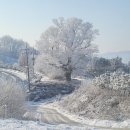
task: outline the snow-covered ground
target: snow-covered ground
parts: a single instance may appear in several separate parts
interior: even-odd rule
[[[30,121],[24,121],[12,119],[7,119],[9,120],[0,120],[0,130],[102,130],[100,129],[96,129],[92,127],[83,127],[71,126],[63,124],[56,125],[52,125],[38,122]]]
[[[85,125],[81,126],[83,127],[75,126],[73,124],[73,126],[69,124],[65,125],[61,124],[53,125],[43,124],[42,122],[42,125],[36,122],[28,121],[8,120],[0,120],[0,130],[10,130],[8,129],[17,130],[88,130],[86,129],[93,130],[99,129],[101,130],[102,127],[117,128],[123,128],[127,130],[128,129],[130,129],[130,120],[128,120],[121,122],[112,121],[104,120],[93,120],[85,119],[81,117],[68,113],[64,110],[58,106],[56,102],[54,102],[55,99],[51,100],[53,101],[46,101],[46,103],[33,103],[33,105],[36,105],[41,111],[43,107],[44,108],[48,109],[55,110],[62,115],[68,119],[72,120],[73,121],[78,122]],[[0,69],[0,71],[2,71],[15,75],[21,79],[22,80],[26,80],[26,75],[23,73],[18,71],[12,70]],[[49,79],[45,78],[44,81]],[[58,120],[60,120],[59,118]]]
[[[0,71],[5,72],[12,74],[16,76],[22,80],[23,80],[23,81],[27,79],[26,76],[27,75],[23,72],[18,71],[16,70],[8,69],[0,68]]]
[[[91,126],[96,128],[100,128],[101,130],[102,126],[105,130],[105,128],[109,130],[109,129],[113,129],[116,128],[116,130],[118,129],[122,129],[121,128],[126,130],[129,129],[130,129],[130,119],[128,120],[126,120],[121,122],[106,120],[101,120],[95,119],[91,120],[86,118],[86,119],[82,117],[80,117],[76,115],[71,114],[61,108],[58,104],[56,104],[58,103],[53,101],[57,99],[52,99],[52,103],[51,100],[45,102],[33,103],[33,102],[30,104],[37,105],[39,109],[42,109],[43,108],[56,110],[59,114],[60,113],[66,117],[68,117],[70,120],[81,123],[82,124],[87,126]]]

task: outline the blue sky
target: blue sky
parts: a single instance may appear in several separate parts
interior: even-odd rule
[[[7,34],[15,38],[22,39],[28,42],[33,45],[35,41],[39,40],[41,33],[45,31],[52,23],[52,19],[55,18],[61,17],[61,16],[66,18],[73,17],[77,17],[82,19],[85,21],[91,22],[95,28],[99,29],[99,31],[100,35],[98,36],[94,42],[95,43],[99,46],[99,51],[102,52],[108,52],[119,51],[130,50],[130,0],[0,0],[0,36],[6,35]]]

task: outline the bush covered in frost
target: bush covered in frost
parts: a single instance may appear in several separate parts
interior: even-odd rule
[[[11,80],[9,80],[5,82],[1,82],[0,87],[0,118],[16,118],[21,119],[25,111],[24,106],[26,96],[25,93],[22,88],[13,81]]]
[[[129,91],[129,81],[130,77],[128,74],[122,73],[112,73],[108,74],[104,74],[99,77],[98,77],[93,81],[84,81],[79,89],[75,90],[75,92],[65,97],[60,103],[61,106],[70,112],[75,114],[83,116],[89,118],[94,119],[98,119],[117,120],[123,120],[130,119],[130,93],[128,93]],[[122,92],[123,90],[123,94]]]
[[[115,72],[113,73],[107,73],[103,74],[98,77],[97,77],[93,80],[93,84],[102,88],[106,88],[115,90],[120,91],[120,93],[127,95],[129,95],[130,93],[130,75],[123,72]]]

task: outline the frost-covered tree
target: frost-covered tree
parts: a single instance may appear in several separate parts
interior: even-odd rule
[[[113,59],[108,59],[100,57],[93,57],[90,61],[88,65],[87,66],[87,72],[94,77],[97,76],[101,75],[102,74],[107,72],[122,71],[127,73],[129,72],[129,68],[127,64],[125,64],[122,62],[122,58],[118,57],[112,58]]]
[[[100,76],[99,75],[111,70],[111,63],[109,59],[107,59],[100,57],[93,57],[90,61],[88,65],[87,66],[87,72],[94,77],[96,76]]]
[[[0,53],[5,53],[5,55],[10,55],[11,57],[18,58],[19,54],[19,51],[20,53],[21,49],[24,49],[26,45],[26,42],[25,42],[21,40],[15,39],[10,36],[7,35],[0,38]]]
[[[111,64],[112,71],[113,70],[115,71],[121,68],[123,68],[124,63],[123,65],[122,60],[122,58],[118,57],[117,57],[115,58],[114,58],[110,60]]]
[[[34,50],[35,55],[36,53],[35,49],[33,49],[33,48],[29,46],[29,44],[22,40],[17,39],[13,38],[10,36],[7,35],[0,38],[0,60],[4,62],[2,63],[12,63],[16,62],[18,61],[22,66],[26,64],[25,62],[26,58],[25,59],[26,55],[21,53],[25,52],[26,46],[27,45],[28,50],[29,48],[29,55],[33,55],[32,54]],[[14,58],[14,62],[13,61]]]
[[[40,39],[37,43],[38,50],[40,51],[40,54],[37,60],[36,64],[36,68],[44,72],[46,69],[51,70],[49,69],[53,70],[56,69],[62,71],[67,81],[70,81],[71,79],[72,72],[78,70],[82,71],[81,70],[86,67],[87,62],[90,58],[97,50],[97,48],[92,42],[98,33],[97,29],[93,29],[93,25],[92,24],[88,22],[84,22],[80,19],[76,18],[70,18],[66,20],[64,18],[60,18],[58,19],[54,19],[53,22],[55,24],[50,27],[42,34]]]

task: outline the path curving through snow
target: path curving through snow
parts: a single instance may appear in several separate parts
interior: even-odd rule
[[[30,108],[29,113],[28,111],[27,116],[30,116],[33,120],[37,120],[37,117],[39,121],[42,122],[49,124],[57,125],[60,124],[66,124],[76,126],[83,126],[83,125],[75,121],[70,119],[62,114],[58,112],[54,109],[49,108],[45,107],[41,107],[36,105],[32,105],[28,108]]]
[[[28,79],[26,77],[26,74],[23,72],[22,72],[15,70],[10,69],[0,68],[0,72],[4,72],[8,74],[13,75],[18,78],[19,78],[24,81],[24,80]]]

